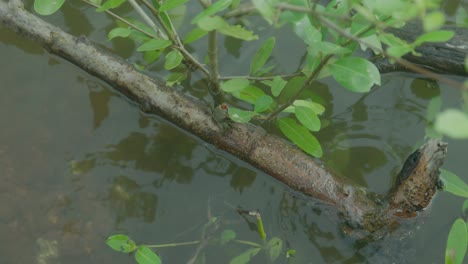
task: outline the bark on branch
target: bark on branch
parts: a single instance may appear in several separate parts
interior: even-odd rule
[[[325,168],[322,164],[308,156],[298,149],[287,142],[265,132],[262,128],[243,124],[236,124],[222,132],[213,119],[211,111],[206,104],[179,92],[175,89],[166,86],[162,80],[154,79],[139,72],[132,66],[122,60],[100,50],[85,38],[79,38],[69,35],[58,28],[45,22],[28,12],[16,1],[10,1],[10,3],[0,2],[0,23],[6,27],[37,43],[50,52],[58,55],[75,64],[91,74],[107,82],[139,104],[145,112],[156,113],[207,142],[251,164],[284,183],[293,189],[336,206],[347,218],[351,226],[364,228],[372,232],[383,226],[367,226],[366,222],[376,222],[369,217],[378,217],[386,220],[381,222],[387,224],[392,216],[388,212],[390,206],[376,203],[363,188],[358,187],[344,179],[336,176]],[[439,149],[432,146],[423,151],[428,155],[435,153]],[[446,152],[444,151],[438,166],[433,168],[435,176]],[[431,142],[427,144],[439,144]],[[426,164],[420,164],[425,168]]]

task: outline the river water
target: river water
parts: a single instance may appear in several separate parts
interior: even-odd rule
[[[237,207],[260,210],[268,237],[280,237],[283,241],[283,250],[296,249],[296,255],[288,263],[373,263],[387,261],[415,263],[443,263],[447,234],[453,221],[460,216],[463,199],[441,192],[434,201],[430,213],[402,241],[407,249],[402,252],[388,252],[387,248],[396,248],[394,239],[370,245],[359,243],[343,235],[334,210],[292,190],[249,165],[209,145],[156,116],[141,113],[136,105],[108,85],[69,63],[0,27],[0,67],[2,94],[0,98],[0,235],[2,242],[0,249],[0,263],[133,263],[132,257],[112,251],[105,244],[106,237],[119,233],[127,234],[140,244],[163,244],[198,240],[209,217],[216,216],[222,222],[222,228],[235,230],[238,239],[260,242],[257,234],[250,223],[236,213]],[[317,136],[322,144],[325,163],[339,173],[378,193],[386,193],[406,157],[422,142],[427,128],[427,108],[432,101],[441,100],[442,108],[459,107],[462,102],[456,89],[408,73],[396,73],[383,76],[382,87],[376,87],[366,95],[349,93],[330,80],[315,85],[314,95],[321,99],[327,110],[322,119],[328,125]],[[121,48],[120,55],[131,59],[132,43],[125,41],[106,41],[102,35],[110,29],[111,20],[81,5],[66,5],[64,12],[48,18],[74,34],[85,34],[111,49]],[[240,75],[248,63],[247,59],[257,49],[242,42],[240,46],[228,39],[222,39],[224,61],[222,71]],[[449,152],[444,168],[455,173],[468,182],[466,169],[468,141],[449,141]],[[222,246],[208,246],[205,253],[206,263],[224,263],[249,248],[244,245],[233,244]],[[157,249],[164,263],[186,263],[195,252],[196,246]],[[288,43],[279,43],[274,60],[285,63],[280,66],[283,70],[300,60],[300,54],[288,54]],[[260,255],[251,263],[266,263]],[[278,263],[286,263],[283,253]]]

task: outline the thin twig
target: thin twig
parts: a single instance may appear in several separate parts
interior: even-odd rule
[[[282,78],[289,78],[303,75],[303,73],[302,72],[298,72],[296,73],[286,74],[282,75],[268,76],[257,77],[253,76],[220,76],[219,79],[220,80],[242,79],[246,79],[255,81],[270,80],[271,80],[278,76]]]
[[[163,39],[168,39],[166,35],[162,32],[161,32],[157,26],[153,21],[145,12],[136,2],[135,0],[128,0],[129,2],[136,11],[145,22],[158,33],[159,37]]]
[[[109,10],[105,10],[104,12],[105,12],[118,20],[124,23],[133,29],[142,33],[148,36],[153,38],[157,38],[158,36],[141,29],[134,24],[125,19]],[[95,4],[87,0],[80,0],[86,3],[99,9],[100,5]]]

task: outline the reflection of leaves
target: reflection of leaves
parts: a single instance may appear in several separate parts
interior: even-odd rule
[[[242,192],[243,189],[252,185],[252,184],[255,180],[256,176],[255,172],[245,168],[239,167],[239,170],[234,173],[231,180],[231,187]]]
[[[93,110],[93,128],[95,129],[99,128],[101,123],[108,117],[109,113],[109,103],[111,98],[116,95],[109,89],[105,89],[97,83],[92,81],[87,81],[86,83],[89,89],[89,98],[92,110]]]
[[[115,178],[109,191],[109,199],[117,214],[117,222],[121,222],[127,218],[143,218],[144,221],[149,223],[154,221],[158,202],[158,198],[155,194],[146,192],[141,192],[140,187],[136,182],[124,176],[119,176]]]

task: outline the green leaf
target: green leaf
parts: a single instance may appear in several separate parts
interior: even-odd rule
[[[300,106],[309,108],[313,110],[316,115],[321,115],[325,110],[325,108],[321,105],[317,103],[305,100],[295,100],[293,103],[294,106]]]
[[[183,55],[177,50],[173,50],[167,54],[165,58],[164,67],[165,69],[170,70],[175,68],[178,66],[179,66],[183,59]]]
[[[257,87],[250,85],[240,91],[233,92],[232,95],[237,98],[241,100],[242,100],[254,105],[259,97],[265,95],[265,94],[262,90]]]
[[[460,110],[453,109],[449,109],[440,113],[436,118],[435,122],[434,127],[437,131],[446,135],[450,137],[459,139],[468,138],[468,116]]]
[[[53,14],[54,13],[64,4],[65,0],[35,0],[34,3],[34,10],[39,14],[44,16]]]
[[[234,258],[230,261],[230,264],[245,264],[249,263],[250,259],[256,255],[260,252],[261,248],[253,248],[249,249],[243,253]]]
[[[230,25],[222,18],[218,16],[213,17],[204,17],[199,20],[197,25],[203,30],[208,31],[217,30],[219,33],[236,38],[248,41],[258,39],[258,35],[254,35],[252,31],[247,30],[240,25]]]
[[[290,249],[286,251],[286,258],[288,259],[292,257],[296,254],[296,250],[292,249]]]
[[[185,38],[184,40],[184,44],[188,44],[193,42],[201,38],[207,34],[209,32],[202,29],[197,27],[198,28],[196,28],[188,33]]]
[[[267,245],[270,257],[271,260],[275,261],[279,256],[281,252],[282,246],[283,241],[279,238],[277,237],[273,237],[273,238],[269,240]]]
[[[453,224],[450,231],[448,236],[447,243],[445,258],[445,263],[462,264],[467,250],[468,242],[468,235],[466,223],[459,217]]]
[[[312,45],[307,48],[308,53],[313,56],[325,56],[330,54],[339,55],[343,55],[348,54],[352,52],[353,51],[349,49],[333,43],[325,41],[321,41]]]
[[[316,113],[311,109],[307,107],[300,106],[296,106],[295,109],[295,115],[302,125],[308,129],[312,131],[319,131],[321,126],[319,118],[318,118]]]
[[[218,1],[217,1],[213,4],[197,15],[191,22],[192,24],[196,24],[202,19],[208,17],[224,10],[231,5],[232,1],[233,0],[220,0]]]
[[[168,86],[172,86],[173,84],[180,83],[187,78],[187,73],[185,72],[171,72],[171,73],[167,79],[166,77],[166,83]]]
[[[102,5],[98,8],[95,10],[98,12],[102,12],[111,9],[116,8],[123,4],[126,0],[108,0]]]
[[[270,56],[275,45],[275,39],[274,37],[270,37],[262,44],[253,57],[252,60],[250,67],[250,74],[255,76],[255,74],[260,68],[264,66]]]
[[[90,2],[96,4],[97,5],[101,5],[102,1],[103,0],[90,0]]]
[[[224,92],[231,93],[245,89],[249,84],[249,80],[245,79],[231,79],[221,84],[221,88]]]
[[[270,96],[266,95],[263,95],[258,98],[255,103],[254,110],[255,113],[260,113],[266,111],[270,106],[273,102],[273,100]]]
[[[130,28],[126,28],[119,27],[112,29],[108,34],[108,39],[110,40],[116,37],[124,37],[124,38],[129,36],[130,35],[132,30]]]
[[[146,42],[137,48],[137,51],[141,51],[139,52],[145,51],[158,50],[162,50],[171,45],[171,41],[167,40],[159,39],[151,39],[150,41]]]
[[[134,241],[131,240],[128,236],[119,234],[117,235],[113,235],[107,238],[106,240],[106,244],[114,250],[119,252],[128,253],[135,251],[137,247]]]
[[[438,30],[440,31],[435,31],[426,33],[418,37],[414,43],[414,45],[419,45],[425,42],[444,42],[448,41],[453,37],[455,33],[453,31],[445,30]]]
[[[167,0],[161,5],[160,6],[158,10],[159,11],[161,12],[170,10],[186,3],[189,0]]]
[[[276,9],[275,4],[276,1],[272,0],[252,0],[252,2],[258,11],[262,16],[270,25],[274,23],[273,22],[275,18]]]
[[[271,92],[275,97],[279,96],[285,86],[286,86],[287,82],[283,78],[279,76],[276,76],[272,79],[274,80],[266,80],[261,82],[271,88]]]
[[[440,169],[441,175],[440,173],[440,178],[444,183],[444,190],[458,196],[468,198],[468,185],[461,179],[456,175],[446,170],[442,169]]]
[[[135,260],[140,264],[161,264],[161,261],[158,255],[154,253],[151,249],[146,246],[139,246],[135,254]]]
[[[228,230],[223,230],[220,241],[222,245],[223,245],[236,238],[236,232],[230,229],[226,229]]]
[[[290,118],[282,118],[277,120],[278,125],[283,134],[304,151],[309,154],[317,158],[321,157],[323,153],[320,145],[316,138],[304,127],[301,125],[297,124],[297,122]]]
[[[423,19],[423,25],[424,31],[428,32],[431,31],[436,30],[443,26],[445,22],[445,18],[444,13],[443,13],[439,11],[434,11],[434,12],[427,14]]]
[[[380,74],[378,70],[375,65],[368,61],[364,59],[356,57],[347,57],[340,59],[334,63],[329,65],[330,70],[332,75],[336,81],[349,90],[355,92],[368,92],[374,84],[380,85]]]
[[[151,50],[153,51],[148,51],[144,52],[143,58],[145,61],[145,62],[149,64],[154,62],[159,59],[160,55],[161,55],[161,51],[159,50]]]
[[[228,114],[231,120],[238,123],[248,123],[255,114],[255,113],[251,111],[247,111],[239,109],[233,107],[229,107],[228,112]]]
[[[320,31],[313,26],[310,22],[309,18],[306,16],[300,20],[296,22],[293,26],[294,32],[301,38],[302,38],[307,45],[311,46],[322,40],[322,35]]]

